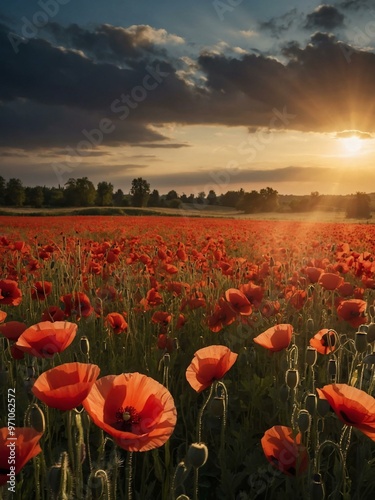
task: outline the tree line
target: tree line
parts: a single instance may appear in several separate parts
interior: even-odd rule
[[[319,210],[345,210],[348,217],[354,217],[367,218],[371,217],[371,197],[365,193],[358,192],[354,195],[333,197],[321,195],[317,192],[313,192],[308,196],[296,197],[287,203],[281,202],[279,193],[271,187],[267,187],[259,191],[231,190],[218,196],[212,188],[207,194],[203,191],[188,195],[184,193],[180,195],[173,189],[167,193],[161,195],[157,189],[151,190],[150,183],[141,177],[132,179],[130,191],[126,194],[120,189],[114,190],[113,184],[105,181],[99,182],[96,186],[86,177],[76,179],[71,178],[62,186],[54,187],[38,186],[32,187],[24,186],[21,180],[16,178],[11,178],[7,181],[0,175],[0,205],[11,207],[55,208],[68,207],[114,207],[167,207],[176,209],[191,205],[198,209],[204,205],[230,207],[248,213],[285,211],[304,212]]]

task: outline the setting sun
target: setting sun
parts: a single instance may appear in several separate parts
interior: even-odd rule
[[[348,154],[353,154],[357,153],[361,150],[363,142],[361,138],[355,135],[352,136],[344,138],[342,138],[341,141],[345,149]]]

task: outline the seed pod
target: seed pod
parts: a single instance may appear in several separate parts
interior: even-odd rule
[[[210,401],[209,411],[212,416],[218,418],[223,416],[225,409],[225,398],[223,397],[215,397]]]
[[[318,398],[317,403],[317,410],[319,414],[321,417],[325,417],[329,410],[330,410],[330,406],[329,402],[325,399],[321,398]]]
[[[86,336],[82,336],[80,340],[80,349],[82,354],[87,356],[89,355],[90,347],[89,341],[87,337]]]
[[[286,379],[285,377],[286,385],[291,389],[295,389],[297,386],[299,382],[299,372],[295,369],[288,369],[286,373]]]
[[[199,468],[203,466],[206,462],[208,457],[208,450],[207,446],[203,443],[194,443],[190,445],[186,455],[185,462],[187,467],[191,466],[195,468]]]
[[[337,373],[337,361],[335,358],[331,358],[328,362],[328,374],[331,378],[335,378]]]
[[[92,499],[99,499],[103,497],[105,490],[109,491],[109,482],[107,474],[104,470],[98,470],[94,472],[96,473],[90,475],[88,483],[88,487],[89,487]]]
[[[305,401],[305,407],[311,416],[314,416],[317,408],[317,396],[313,393],[311,393],[307,395]]]
[[[358,353],[362,353],[366,351],[368,345],[367,336],[367,332],[357,331],[355,335],[355,347]]]
[[[188,475],[189,474],[190,468],[186,467],[185,461],[181,461],[176,467],[176,468],[173,480],[174,487],[177,488],[180,486],[182,486]]]
[[[306,325],[307,327],[307,331],[311,334],[312,334],[315,328],[314,327],[314,320],[312,318],[308,318]]]
[[[317,360],[317,351],[314,347],[310,346],[308,346],[306,350],[306,364],[311,367],[314,366]]]
[[[368,333],[367,331],[368,336],[367,339],[369,343],[371,343],[375,341],[375,323],[373,322],[372,322],[368,324]]]
[[[307,431],[310,427],[311,421],[311,417],[308,411],[306,410],[300,410],[298,414],[297,420],[298,426],[301,432],[303,432]]]

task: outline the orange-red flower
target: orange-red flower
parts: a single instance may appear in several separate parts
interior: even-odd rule
[[[24,323],[17,321],[10,321],[0,325],[0,333],[4,336],[9,340],[13,341],[17,341],[21,334],[27,329],[27,325]]]
[[[65,318],[65,314],[63,310],[57,306],[51,306],[44,310],[42,314],[41,321],[53,321],[51,322],[59,321],[63,321]]]
[[[311,340],[310,338],[310,346],[314,347],[319,353],[324,355],[334,351],[336,342],[336,335],[335,331],[326,328],[319,330]]]
[[[225,293],[225,298],[232,308],[236,314],[245,315],[251,315],[252,311],[252,307],[249,301],[243,292],[239,290],[234,288],[229,288]]]
[[[365,301],[360,299],[350,299],[341,301],[337,308],[337,313],[339,318],[346,321],[355,328],[358,328],[362,324],[366,323],[367,319],[365,313],[367,305]]]
[[[13,280],[5,279],[0,281],[0,304],[7,305],[17,306],[21,303],[22,299],[22,293],[18,286],[18,283]]]
[[[238,354],[234,353],[227,347],[220,345],[212,345],[195,351],[194,357],[186,372],[186,378],[192,388],[198,392],[202,391],[211,385],[214,381],[219,380],[226,374],[236,361]]]
[[[319,278],[318,282],[324,289],[329,290],[334,290],[344,283],[344,278],[337,274],[331,273],[322,273]]]
[[[273,352],[281,351],[289,346],[293,332],[293,326],[289,324],[277,324],[259,335],[253,339],[256,343],[269,350]]]
[[[81,404],[83,400],[87,397],[100,372],[98,365],[74,362],[60,365],[41,374],[36,381],[32,389],[33,394],[51,408],[56,408],[63,411],[72,409]]]
[[[13,471],[16,476],[26,464],[26,463],[42,451],[38,441],[43,435],[32,428],[26,428],[16,427],[14,430],[14,440],[9,440],[9,431],[7,426],[0,429],[0,486],[6,484],[9,479],[8,474],[12,473],[10,467],[14,467]],[[12,450],[12,459],[14,451],[14,463],[8,463],[11,457],[10,453]]]
[[[278,425],[267,430],[261,440],[263,451],[268,461],[286,475],[293,476],[303,473],[308,468],[308,454],[306,449],[301,443],[301,435],[299,432],[294,438],[292,429],[288,427]]]
[[[155,380],[140,373],[123,374],[119,375],[110,375],[97,380],[88,396],[82,403],[85,409],[95,424],[113,437],[118,446],[129,451],[145,451],[162,446],[170,437],[175,427],[177,416],[176,410],[172,396],[166,388]]]
[[[106,325],[110,327],[115,334],[119,334],[127,331],[128,325],[123,315],[119,313],[115,312],[111,312],[113,313],[110,313],[106,316],[105,321]]]
[[[375,441],[375,399],[365,392],[361,390],[346,384],[331,384],[317,390],[319,395],[328,401],[331,407],[341,421],[347,425],[355,427]]]
[[[51,294],[52,290],[52,283],[48,281],[38,281],[36,282],[35,282],[31,290],[31,296],[33,300],[45,300],[47,296]]]
[[[15,345],[18,349],[40,358],[51,358],[58,352],[64,351],[73,341],[76,335],[77,328],[77,324],[62,321],[54,322],[45,321],[47,322],[41,322],[26,329],[19,338]]]
[[[6,319],[7,315],[7,313],[3,311],[0,311],[0,323],[1,323]]]
[[[88,317],[94,310],[91,304],[88,296],[82,292],[75,292],[72,294],[66,294],[59,299],[64,303],[64,310],[65,316],[70,316],[74,314],[77,318],[84,317]]]
[[[235,312],[228,302],[226,302],[224,298],[219,299],[219,303],[215,305],[214,313],[208,318],[208,326],[211,331],[215,332],[219,332],[223,327],[231,324],[235,321],[236,317],[236,313]]]

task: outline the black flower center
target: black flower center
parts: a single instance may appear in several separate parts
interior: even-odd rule
[[[125,408],[121,407],[117,410],[116,415],[116,422],[115,427],[120,430],[127,432],[131,432],[134,425],[139,425],[141,418],[140,414],[136,410],[133,406],[126,406]]]

